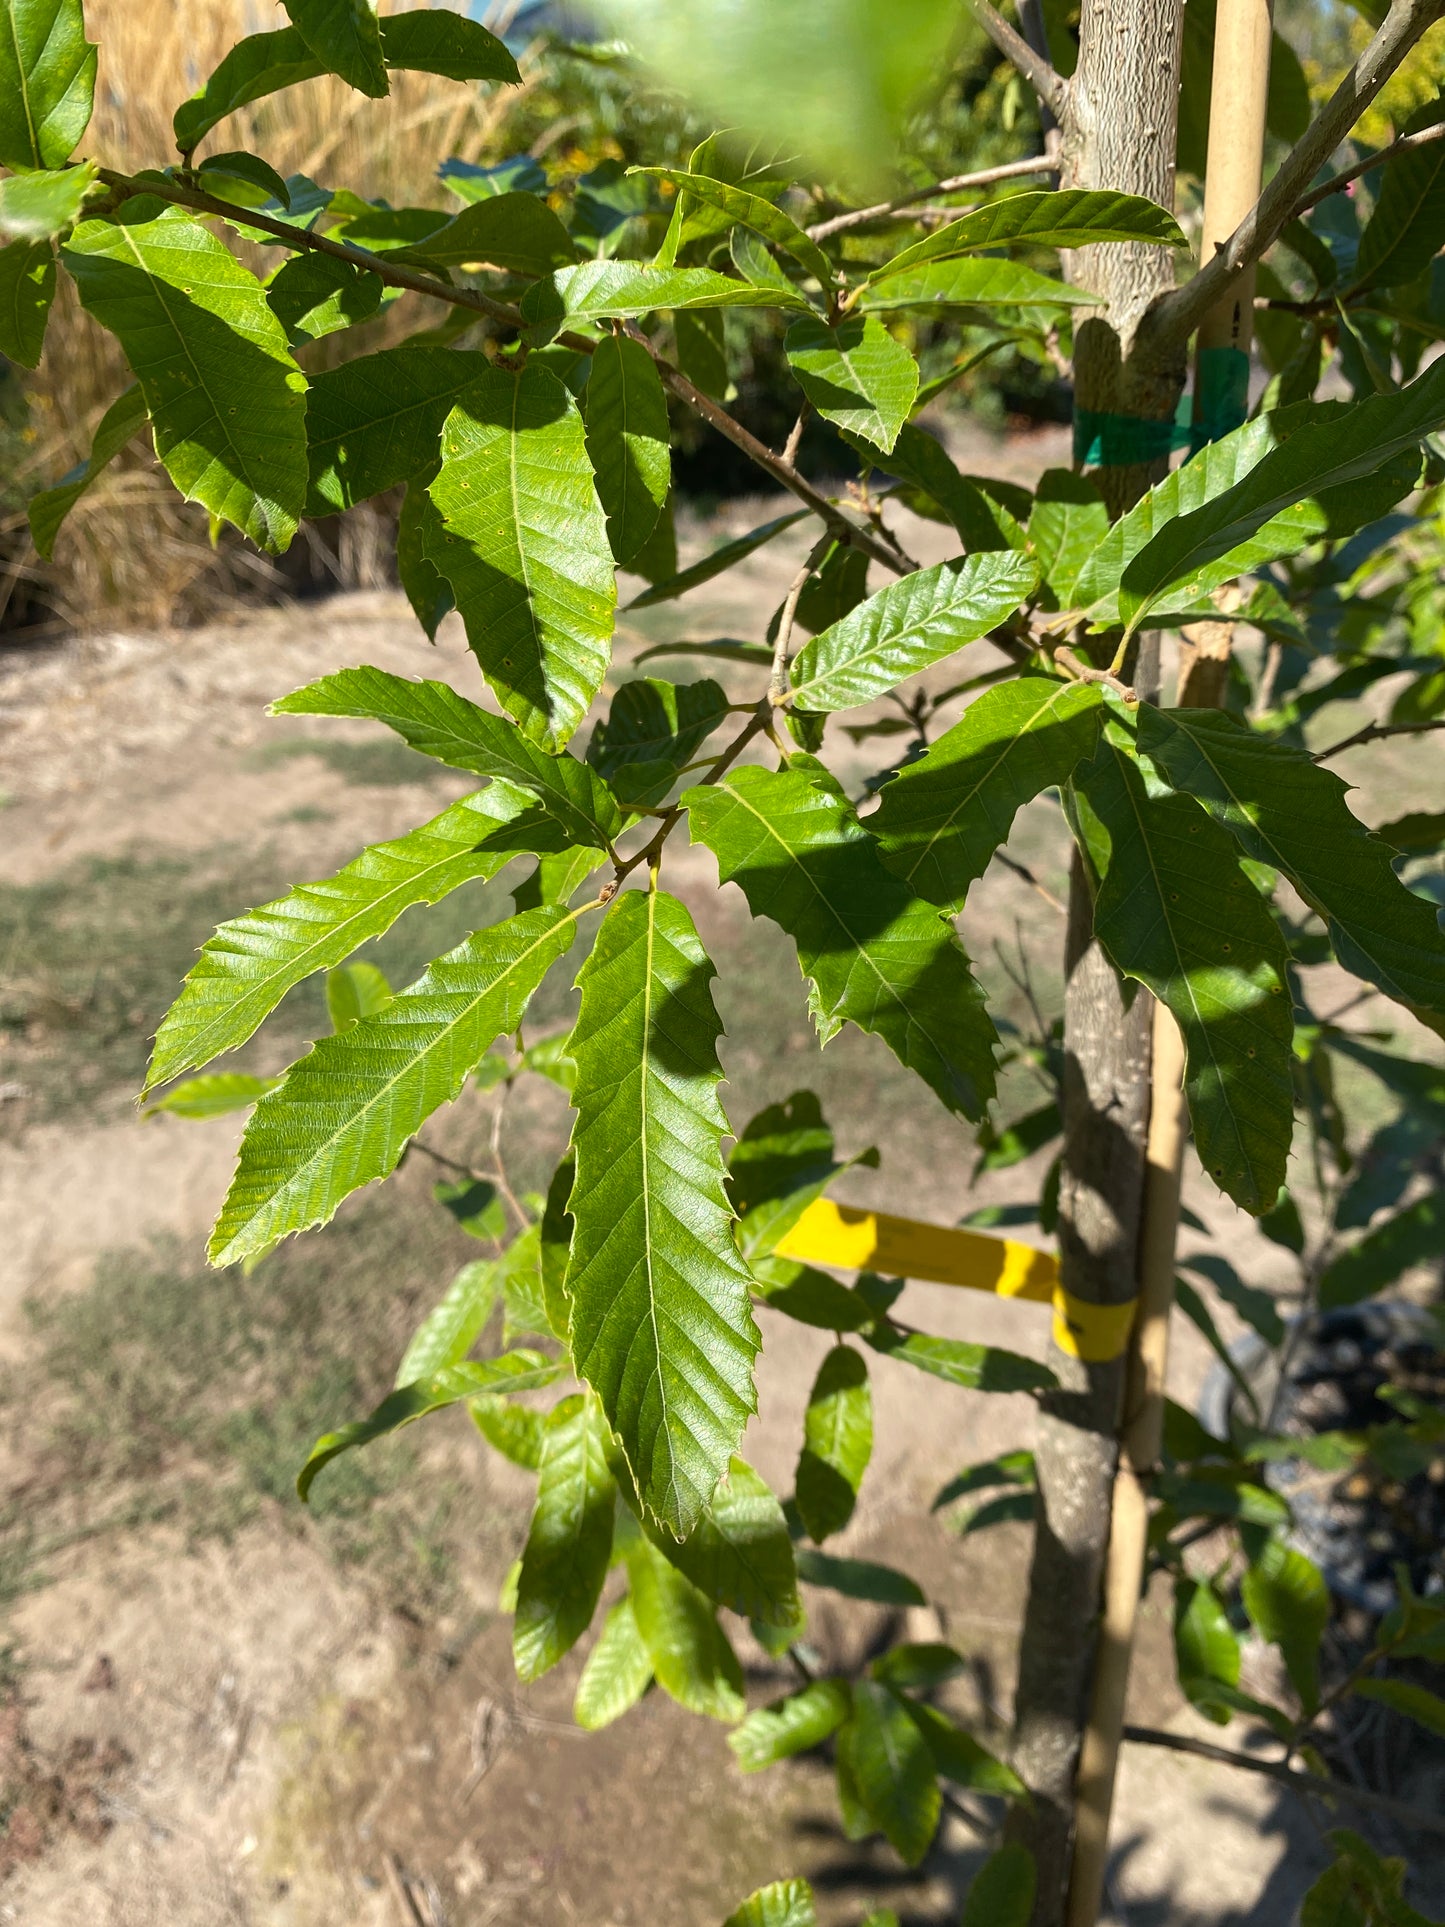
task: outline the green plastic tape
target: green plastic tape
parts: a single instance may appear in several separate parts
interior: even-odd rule
[[[1156,463],[1180,448],[1192,453],[1239,428],[1248,416],[1249,357],[1241,350],[1226,346],[1202,350],[1198,357],[1194,398],[1184,397],[1173,419],[1148,420],[1102,411],[1075,409],[1073,447],[1075,463],[1083,466],[1118,467]]]

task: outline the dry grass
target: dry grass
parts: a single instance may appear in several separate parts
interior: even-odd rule
[[[22,513],[0,521],[0,557],[10,552],[9,583],[0,575],[0,624],[16,587],[26,603],[77,629],[122,620],[156,624],[204,619],[237,596],[273,595],[308,578],[366,587],[385,579],[389,563],[389,513],[354,515],[340,529],[304,530],[302,552],[283,572],[227,533],[213,549],[204,510],[183,503],[141,443],[121,457],[73,512],[58,542],[53,566],[40,564],[29,546]],[[264,155],[284,176],[295,172],[398,205],[446,205],[434,168],[450,153],[473,159],[491,157],[518,92],[468,87],[421,74],[394,74],[391,99],[377,104],[332,79],[316,80],[256,103],[219,125],[200,152],[244,149]],[[170,116],[242,35],[288,24],[283,9],[267,0],[87,0],[87,29],[100,48],[96,107],[84,152],[126,172],[165,164],[176,157]],[[31,416],[11,499],[24,498],[85,458],[98,419],[129,378],[115,341],[84,314],[63,276],[41,368],[26,381]],[[369,347],[417,319],[405,300],[367,331]],[[252,266],[275,266],[276,254],[256,252]],[[325,363],[329,343],[302,356]]]

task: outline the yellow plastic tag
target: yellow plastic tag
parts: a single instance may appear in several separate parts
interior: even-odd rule
[[[1021,1242],[850,1207],[823,1198],[809,1206],[775,1249],[779,1257],[853,1270],[866,1269],[1054,1305],[1054,1339],[1063,1351],[1091,1363],[1119,1357],[1127,1346],[1137,1301],[1101,1307],[1078,1299],[1062,1290],[1056,1257]]]

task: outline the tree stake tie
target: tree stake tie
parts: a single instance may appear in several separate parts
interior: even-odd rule
[[[1054,1341],[1069,1355],[1098,1364],[1122,1356],[1128,1345],[1138,1300],[1104,1305],[1083,1300],[1063,1290],[1056,1257],[1026,1244],[967,1229],[952,1228],[841,1205],[825,1198],[810,1205],[776,1248],[776,1256],[846,1269],[870,1269],[1026,1301],[1054,1304]]]

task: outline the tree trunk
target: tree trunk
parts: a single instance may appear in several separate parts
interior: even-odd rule
[[[1072,1849],[1075,1773],[1088,1701],[1117,1450],[1125,1360],[1089,1365],[1054,1347],[1050,1359],[1061,1389],[1042,1401],[1036,1445],[1039,1513],[1022,1638],[1013,1759],[1034,1800],[1014,1810],[1009,1831],[1033,1852],[1039,1876],[1033,1927],[1060,1927]],[[1093,938],[1090,887],[1075,853],[1066,954],[1063,1174],[1060,1193],[1061,1282],[1071,1297],[1098,1304],[1123,1303],[1136,1295],[1150,1093],[1152,1001],[1144,991],[1129,995]],[[1062,185],[1133,192],[1173,207],[1182,0],[1084,0],[1079,60],[1062,115]],[[1171,420],[1184,384],[1186,363],[1143,371],[1130,360],[1134,334],[1149,303],[1173,283],[1173,259],[1166,248],[1111,243],[1080,250],[1070,256],[1071,279],[1105,298],[1103,307],[1075,328],[1076,410],[1097,428],[1106,462],[1095,476],[1113,514],[1120,514],[1162,473],[1168,459],[1126,424]],[[1130,676],[1142,697],[1158,697],[1159,639],[1145,637]]]

